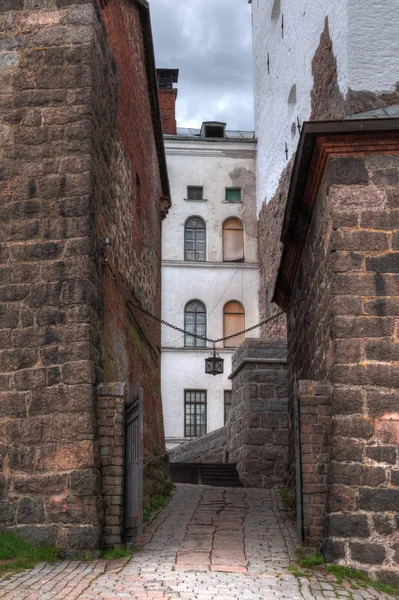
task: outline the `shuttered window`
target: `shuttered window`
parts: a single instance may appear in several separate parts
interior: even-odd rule
[[[244,233],[243,226],[240,220],[235,218],[231,218],[226,220],[223,225],[223,262],[242,262],[244,259]]]
[[[224,310],[223,322],[224,326],[224,337],[234,334],[245,329],[245,314],[244,307],[238,301],[231,301],[225,305]],[[245,339],[245,334],[241,334],[241,335],[224,341],[224,347],[238,347]]]

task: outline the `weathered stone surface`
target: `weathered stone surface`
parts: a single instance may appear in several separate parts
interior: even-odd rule
[[[343,537],[348,538],[352,537],[361,538],[367,538],[370,534],[367,518],[365,515],[356,515],[332,514],[328,518],[328,531],[330,536],[337,537]]]
[[[379,445],[377,446],[366,446],[366,455],[370,458],[377,462],[384,462],[392,464],[396,464],[397,448],[394,446],[386,446]]]
[[[232,406],[229,420],[226,426],[228,461],[236,464],[240,479],[244,486],[271,487],[282,482],[286,466],[288,438],[287,399],[285,357],[285,342],[278,340],[269,341],[248,339],[240,347],[233,358],[233,385]],[[254,360],[259,359],[259,364],[255,362],[245,363],[246,358]],[[261,362],[268,359],[272,361],[269,363]]]
[[[374,564],[380,564],[384,561],[386,553],[384,546],[377,544],[365,543],[361,543],[352,542],[350,545],[351,558],[356,561],[363,563]]]
[[[385,489],[361,488],[360,491],[359,508],[363,510],[368,510],[374,512],[396,511],[399,500],[399,489]]]
[[[20,500],[18,508],[18,523],[42,523],[44,520],[44,509],[42,500],[40,499],[24,498]]]
[[[393,533],[394,529],[392,522],[392,520],[389,516],[381,515],[375,515],[373,518],[373,523],[376,530],[380,535],[389,535]]]

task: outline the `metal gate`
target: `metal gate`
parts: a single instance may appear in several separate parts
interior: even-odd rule
[[[302,498],[302,484],[301,461],[300,423],[300,415],[299,398],[297,381],[295,376],[294,380],[293,391],[294,415],[295,452],[296,492],[296,504],[297,526],[297,535],[298,541],[303,542],[303,521]]]
[[[125,543],[130,544],[140,541],[142,535],[143,515],[143,391],[138,384],[132,387],[126,407],[125,422],[125,505],[124,509],[125,521]]]

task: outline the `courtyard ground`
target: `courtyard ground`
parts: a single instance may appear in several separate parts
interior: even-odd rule
[[[146,528],[143,541],[130,560],[113,561],[99,560],[90,562],[64,561],[55,565],[41,564],[34,569],[0,579],[0,600],[117,600],[121,599],[152,600],[164,599],[233,600],[287,599],[292,600],[327,600],[334,598],[349,600],[388,599],[386,595],[369,588],[347,589],[330,580],[320,572],[308,577],[297,577],[286,569],[295,559],[296,541],[295,532],[277,492],[259,489],[231,488],[217,488],[205,486],[178,485],[169,503]]]

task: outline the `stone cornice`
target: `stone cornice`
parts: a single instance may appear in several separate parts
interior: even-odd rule
[[[272,301],[284,310],[288,307],[302,257],[304,247],[327,164],[330,158],[336,158],[377,154],[399,154],[399,119],[371,119],[369,120],[318,122],[306,122],[303,127],[294,166],[286,207],[281,238],[283,249]]]

